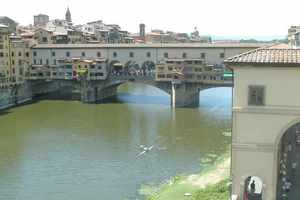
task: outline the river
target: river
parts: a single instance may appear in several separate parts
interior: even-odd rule
[[[231,139],[223,133],[230,131],[231,123],[231,88],[218,88],[201,91],[200,98],[200,106],[196,108],[183,108],[171,109],[169,97],[166,93],[150,86],[135,84],[126,84],[119,88],[117,102],[102,104],[85,104],[75,101],[44,100],[31,104],[14,108],[0,114],[0,200],[7,200],[99,200],[127,200],[144,199],[139,194],[139,190],[143,184],[158,184],[178,174],[187,174],[199,172],[202,166],[201,160],[208,158],[214,158],[227,150]],[[153,146],[152,150],[138,156],[143,150],[139,145]]]

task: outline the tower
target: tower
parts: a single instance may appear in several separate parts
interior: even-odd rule
[[[140,30],[140,34],[139,34],[141,39],[144,41],[145,41],[145,24],[140,24],[139,26]]]
[[[66,13],[65,18],[67,22],[72,22],[71,15],[71,13],[68,6]]]

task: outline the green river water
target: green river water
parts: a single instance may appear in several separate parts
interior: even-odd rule
[[[120,87],[118,91],[118,99],[115,103],[97,104],[83,104],[77,101],[43,100],[35,103],[14,108],[0,113],[0,200],[107,200],[144,199],[139,193],[142,184],[158,184],[178,174],[187,174],[199,172],[201,168],[201,160],[220,155],[226,151],[231,139],[223,133],[231,130],[231,88],[218,88],[201,91],[199,108],[169,108],[170,100],[167,94],[150,86],[135,84],[127,84]],[[140,156],[137,155],[143,150],[139,145],[154,146],[151,150]]]

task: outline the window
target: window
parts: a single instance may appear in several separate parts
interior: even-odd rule
[[[15,63],[14,59],[13,61],[12,59],[12,65],[16,64]]]
[[[265,91],[265,87],[264,86],[252,85],[250,87],[249,85],[248,92],[248,105],[261,106],[265,104],[264,99],[265,93],[264,95]]]
[[[47,41],[47,37],[43,37],[42,40],[42,42],[46,43]]]
[[[225,58],[225,53],[220,53],[220,58]]]
[[[130,52],[129,56],[132,57],[134,57],[134,53],[132,52]]]
[[[36,64],[36,59],[33,60],[34,64]]]
[[[101,52],[97,52],[97,57],[101,57]]]
[[[164,53],[164,58],[168,58],[168,53]]]
[[[187,56],[186,52],[185,54],[184,52],[182,55],[183,58],[186,58]]]
[[[70,57],[70,52],[66,52],[66,57]]]
[[[46,64],[49,65],[49,61],[50,60],[46,59]]]
[[[52,52],[52,57],[55,57],[55,52]]]
[[[54,58],[53,63],[55,66],[56,64],[56,60]]]
[[[20,52],[18,52],[18,56],[21,57],[22,55],[22,53]]]
[[[113,57],[116,58],[117,56],[117,52],[113,52]]]
[[[25,56],[26,54],[26,57],[29,57],[29,52],[26,52]]]
[[[18,60],[18,65],[22,65],[22,60]]]
[[[13,58],[14,56],[14,52],[13,51],[11,55],[12,55]]]
[[[205,53],[201,53],[201,59],[205,59],[206,56]]]
[[[37,56],[37,52],[35,50],[33,53],[33,56]]]
[[[22,68],[20,68],[19,73],[19,75],[23,75],[24,73],[24,69]]]
[[[83,57],[85,57],[85,52],[82,52],[81,55]]]
[[[3,52],[0,52],[0,57],[4,57],[4,56]]]
[[[147,56],[148,58],[151,57],[151,52],[147,52]]]
[[[44,64],[43,63],[42,59],[40,59],[40,65]]]

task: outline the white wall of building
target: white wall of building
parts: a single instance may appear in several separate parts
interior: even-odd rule
[[[76,57],[81,58],[81,53],[85,51],[85,58],[97,58],[97,52],[101,52],[101,57],[104,58],[111,60],[109,61],[117,60],[124,64],[129,61],[134,61],[141,66],[145,61],[153,61],[155,64],[159,61],[164,60],[164,54],[167,53],[169,58],[182,58],[183,53],[186,53],[187,58],[201,58],[201,53],[205,53],[205,58],[208,64],[219,64],[223,63],[224,58],[219,57],[221,53],[225,53],[225,58],[233,56],[239,53],[245,52],[250,50],[253,48],[243,48],[239,47],[233,48],[188,48],[184,47],[180,48],[157,48],[153,47],[133,48],[113,48],[115,47],[107,48],[87,48],[81,47],[83,48],[34,48],[31,50],[37,52],[37,56],[33,56],[33,59],[36,59],[38,62],[41,58],[45,64],[44,60],[49,59],[50,63],[53,63],[53,59],[57,59],[66,58],[66,52],[70,52],[70,58]],[[130,52],[133,52],[134,56],[130,58]],[[56,52],[55,53],[55,57],[52,56],[52,51]],[[151,56],[147,57],[147,52],[150,52]],[[114,57],[114,52],[118,53],[116,57]]]
[[[298,91],[298,87],[300,83],[300,69],[295,67],[277,66],[269,67],[255,66],[257,67],[245,66],[234,67],[235,78],[234,83],[233,121],[232,144],[232,160],[233,194],[237,194],[241,197],[243,193],[243,186],[245,179],[249,176],[257,176],[261,178],[264,184],[263,193],[263,200],[274,200],[276,196],[278,155],[279,143],[284,132],[291,126],[300,121],[300,95],[295,95]],[[265,106],[248,106],[248,89],[249,85],[261,85],[265,86]]]

